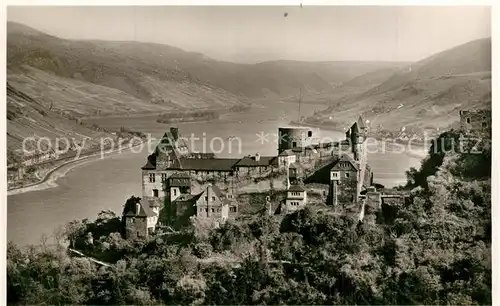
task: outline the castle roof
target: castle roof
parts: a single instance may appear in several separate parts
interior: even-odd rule
[[[358,171],[358,167],[356,163],[349,155],[345,154],[343,154],[336,162],[335,161],[331,170],[345,170],[345,168],[341,167],[341,165],[347,163],[351,165],[354,170]]]
[[[298,185],[291,185],[288,189],[288,191],[301,192],[307,191],[306,190],[302,185],[296,184]]]
[[[148,157],[147,163],[140,169],[145,170],[152,170],[156,169],[156,166],[152,164],[152,163]]]
[[[196,202],[201,196],[202,196],[204,192],[202,192],[198,194],[182,194],[173,201],[173,203],[192,203],[194,206]]]
[[[234,166],[240,159],[223,159],[219,158],[207,159],[200,159],[180,158],[180,168],[175,165],[168,168],[171,169],[193,170],[197,171],[232,171]]]
[[[366,127],[365,121],[363,119],[361,115],[360,115],[357,121],[357,124],[360,129],[365,129]]]
[[[356,134],[359,133],[359,128],[357,122],[354,122],[350,129],[352,134]]]
[[[189,158],[200,159],[211,159],[216,158],[215,154],[213,153],[209,153],[193,152],[189,154]]]
[[[137,205],[129,205],[129,207],[126,207],[124,212],[124,216],[127,217],[138,217],[142,218],[158,216],[155,212],[153,212],[150,206],[150,201],[146,199],[141,199],[139,203],[139,211],[137,211]]]
[[[274,156],[260,156],[260,158],[257,162],[253,156],[245,156],[237,162],[234,166],[235,167],[260,167],[269,166],[274,158]]]
[[[302,163],[301,165],[299,162],[295,162],[291,164],[290,164],[289,168],[294,169],[303,169]]]
[[[291,149],[287,149],[283,151],[278,155],[281,156],[288,156],[295,155]]]
[[[222,197],[222,193],[219,187],[215,185],[209,185],[208,188],[212,188],[213,191],[220,200]]]

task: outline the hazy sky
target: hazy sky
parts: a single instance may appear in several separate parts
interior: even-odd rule
[[[281,59],[318,61],[323,60],[370,60],[393,61],[415,61],[451,47],[476,39],[490,36],[491,13],[488,7],[409,7],[326,6],[280,7],[98,7],[12,7],[7,8],[7,20],[20,22],[59,37],[81,39],[130,40],[164,43],[190,51],[200,52],[217,59],[236,61],[259,61]]]

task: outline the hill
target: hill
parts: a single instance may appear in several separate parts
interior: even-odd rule
[[[7,58],[8,79],[11,84],[20,87],[46,105],[78,115],[90,115],[110,113],[114,114],[134,112],[156,111],[186,108],[222,108],[245,104],[245,99],[200,81],[186,73],[172,69],[171,61],[165,59],[161,62],[162,56],[181,59],[184,55],[186,60],[203,57],[200,55],[187,53],[181,50],[167,46],[156,46],[131,43],[109,43],[105,42],[64,40],[35,30],[20,24],[8,23]],[[161,48],[162,53],[150,56],[155,53],[155,48]]]
[[[151,43],[131,42],[89,41],[68,40],[49,35],[20,24],[9,22],[7,28],[7,51],[8,77],[12,84],[28,83],[34,92],[40,92],[50,100],[60,100],[60,96],[52,97],[50,92],[44,89],[48,84],[37,86],[39,79],[47,77],[39,71],[52,74],[63,80],[52,77],[53,82],[65,84],[58,86],[63,88],[74,87],[73,81],[78,81],[113,89],[109,92],[99,92],[98,96],[106,103],[124,100],[125,111],[154,111],[159,108],[166,109],[190,107],[201,108],[217,108],[249,103],[251,99],[276,99],[296,95],[299,87],[303,87],[307,92],[318,93],[332,91],[335,86],[352,78],[375,70],[384,68],[392,64],[381,62],[316,62],[274,61],[255,64],[240,64],[213,60],[199,53],[187,52],[171,46]],[[79,100],[96,94],[88,88],[82,88]],[[132,104],[131,109],[127,110],[125,104]],[[27,66],[32,69],[23,70]],[[89,107],[89,112],[95,107]]]
[[[57,150],[56,139],[66,139],[73,144],[61,142],[62,146],[59,150],[64,150],[67,145],[75,145],[86,150],[99,147],[101,137],[110,137],[112,135],[96,127],[93,127],[82,124],[76,119],[70,119],[54,110],[45,106],[35,99],[18,88],[7,83],[7,159],[8,164],[16,163],[23,154],[23,140],[28,139],[25,144],[26,150],[33,151],[37,151],[36,144],[37,139],[43,138],[47,138],[51,143],[45,141],[40,141],[40,149],[39,153],[49,152],[49,147]],[[29,137],[34,137],[32,142]]]
[[[403,126],[410,127],[435,129],[448,127],[458,120],[458,111],[462,109],[491,108],[491,39],[479,39],[439,53],[417,62],[395,72],[379,85],[371,88],[363,92],[335,100],[326,112],[307,119],[309,123],[340,126],[355,119],[361,113],[371,121],[372,127],[381,125],[386,130],[398,130]],[[382,72],[372,72],[373,78],[377,81],[384,76]],[[357,78],[362,80],[361,84],[371,77],[369,75]]]
[[[238,109],[260,99],[267,101],[278,100],[296,95],[300,86],[307,93],[319,94],[331,92],[337,85],[359,75],[390,66],[392,63],[352,62],[320,62],[314,63],[291,61],[275,61],[256,64],[240,64],[215,60],[198,53],[187,52],[175,47],[159,44],[123,41],[73,40],[59,38],[18,23],[7,22],[7,75],[8,87],[7,108],[8,152],[10,163],[19,157],[23,139],[29,136],[48,137],[52,142],[58,137],[70,137],[76,135],[93,139],[99,136],[95,129],[90,129],[78,123],[80,118],[100,116],[146,113],[163,113],[176,114],[194,110],[219,110]]]

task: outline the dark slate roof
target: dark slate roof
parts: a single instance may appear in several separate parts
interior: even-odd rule
[[[156,166],[152,164],[152,163],[148,157],[147,163],[140,169],[145,170],[152,170],[156,169]]]
[[[343,154],[333,165],[332,170],[345,170],[345,168],[341,168],[337,166],[342,162],[346,162],[350,163],[352,167],[356,170],[358,170],[358,166],[357,166],[355,161],[348,155],[347,154]]]
[[[149,201],[145,199],[141,199],[139,203],[140,205],[140,209],[138,213],[137,209],[137,205],[131,205],[128,210],[125,214],[126,217],[139,217],[143,218],[148,217],[153,217],[157,215],[155,212],[153,212],[150,206],[150,202]]]
[[[189,156],[190,158],[201,159],[212,159],[216,158],[215,154],[213,153],[197,153],[192,152]]]
[[[240,159],[221,159],[217,158],[211,159],[198,159],[182,158],[178,161],[180,161],[180,166],[174,165],[168,168],[171,169],[189,170],[204,171],[232,171],[234,166]]]
[[[209,185],[208,188],[212,188],[213,191],[220,200],[221,198],[222,200],[223,196],[222,192],[218,186],[214,185]]]
[[[303,169],[303,167],[299,162],[295,162],[291,164],[290,164],[289,168],[296,169]]]
[[[350,129],[353,134],[359,133],[359,128],[357,122],[354,122]]]
[[[281,156],[288,156],[295,155],[291,149],[287,149],[283,151],[278,155]]]
[[[366,128],[365,122],[362,117],[363,116],[359,116],[358,121],[357,119],[357,124],[359,128],[363,129]]]
[[[173,177],[175,178],[169,177],[168,182],[168,186],[171,187],[189,187],[191,186],[191,182],[190,178],[179,178]]]
[[[269,166],[271,162],[274,158],[274,156],[260,156],[260,157],[259,161],[256,161],[254,156],[245,156],[237,162],[234,166],[237,167],[262,167]]]
[[[288,190],[288,191],[301,192],[305,191],[305,188],[303,186],[299,185],[291,185],[289,189]]]
[[[190,201],[194,205],[197,200],[202,196],[203,192],[202,192],[198,194],[182,194],[173,201],[173,203],[183,203],[187,202],[190,203]]]

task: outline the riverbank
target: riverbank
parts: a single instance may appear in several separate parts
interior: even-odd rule
[[[341,129],[343,128],[337,127],[330,126],[332,127],[316,124],[314,124],[306,122],[298,122],[293,120],[288,124],[303,127],[307,127],[318,128],[321,130],[325,130],[339,132],[344,133],[345,131]]]
[[[64,177],[69,171],[81,165],[103,158],[111,156],[113,154],[124,152],[143,144],[140,143],[126,148],[122,148],[107,152],[103,152],[99,151],[86,154],[74,159],[66,160],[57,163],[45,173],[39,181],[25,185],[12,188],[7,190],[7,196],[52,188],[57,187],[56,181],[60,178]]]

